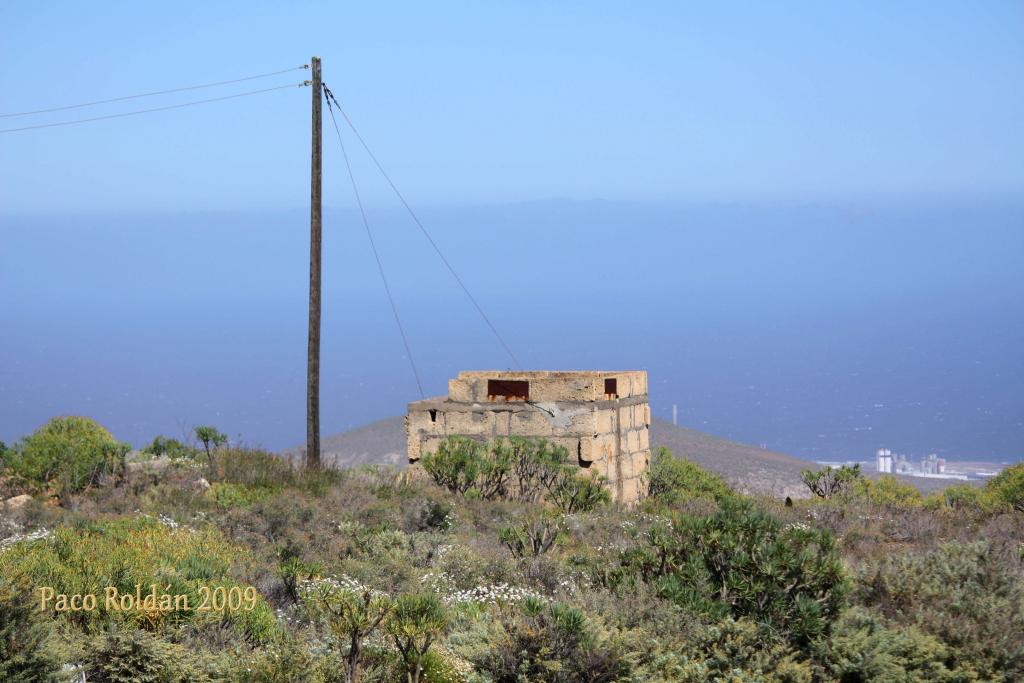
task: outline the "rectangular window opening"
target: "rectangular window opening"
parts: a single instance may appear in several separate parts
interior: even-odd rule
[[[487,391],[489,400],[496,400],[502,398],[507,401],[525,401],[529,400],[529,382],[522,380],[488,380]]]
[[[618,398],[617,385],[617,378],[608,378],[604,380],[604,392],[607,398]]]
[[[430,409],[429,411],[430,419],[432,423],[436,423],[437,419],[437,412],[439,412],[435,409]]]

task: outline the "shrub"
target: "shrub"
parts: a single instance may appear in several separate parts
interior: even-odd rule
[[[711,473],[689,460],[675,457],[671,451],[662,445],[653,453],[648,473],[648,496],[671,505],[687,500],[712,500],[717,501],[732,495],[732,491],[718,475]]]
[[[528,597],[518,610],[500,611],[492,622],[483,647],[473,653],[473,663],[478,670],[488,675],[496,683],[584,681],[602,683],[619,680],[630,670],[622,647],[596,628],[581,610],[558,603],[548,603]]]
[[[197,611],[203,600],[199,587],[247,588],[230,576],[232,565],[250,560],[248,553],[232,546],[214,529],[191,530],[180,528],[170,520],[160,521],[145,516],[92,523],[83,522],[76,526],[57,529],[50,538],[17,542],[0,552],[0,575],[10,576],[37,586],[51,586],[57,594],[97,594],[97,608],[93,611],[63,612],[59,615],[67,622],[91,631],[124,621],[133,627],[155,629],[166,623],[191,623],[199,627],[228,624],[244,637],[256,642],[264,641],[275,628],[274,617],[265,601],[257,595],[254,609],[222,614],[216,611]],[[144,596],[155,583],[159,595],[188,595],[188,609],[163,609],[156,607],[123,611],[107,609],[103,591],[108,585],[117,588],[119,594],[135,594],[138,583]]]
[[[851,466],[844,465],[837,469],[828,466],[817,472],[808,469],[801,471],[801,479],[812,493],[821,498],[827,499],[847,493],[853,488],[855,482],[861,478],[860,464]]]
[[[103,476],[120,473],[124,466],[124,457],[130,448],[128,444],[119,443],[105,428],[89,418],[72,416],[54,418],[27,437],[15,448],[4,453],[4,466],[37,490],[52,485],[60,496],[78,492],[99,482]]]
[[[558,510],[567,515],[571,514],[589,512],[601,505],[607,504],[611,499],[611,494],[607,487],[607,479],[602,476],[592,476],[584,474],[578,474],[574,468],[564,468],[555,476],[547,486],[548,492],[547,498]]]
[[[206,494],[214,501],[219,508],[224,509],[240,508],[244,509],[250,507],[256,503],[267,499],[275,493],[277,489],[265,486],[248,486],[230,483],[219,482],[212,485]]]
[[[507,499],[534,502],[545,492],[547,500],[564,513],[586,512],[610,500],[605,478],[582,475],[576,465],[568,462],[568,450],[542,439],[527,439],[518,437],[497,440],[486,444],[465,437],[453,436],[440,443],[436,452],[421,457],[420,463],[435,483],[457,494],[486,500]]]
[[[283,486],[298,484],[301,478],[289,462],[273,454],[260,450],[249,450],[233,447],[220,449],[217,454],[216,462],[211,466],[210,480],[245,486],[252,488],[263,488],[272,489]]]
[[[431,646],[439,635],[443,633],[448,624],[448,616],[444,607],[435,595],[426,593],[399,596],[386,623],[386,628],[401,656],[406,669],[409,683],[420,683],[424,670],[424,660]]]
[[[858,580],[857,596],[862,604],[873,608],[901,625],[914,625],[948,645],[963,659],[971,662],[982,676],[1012,679],[1024,677],[1024,614],[1024,576],[1020,558],[1011,551],[1002,551],[990,542],[960,543],[952,542],[928,552],[888,556],[874,571],[865,572]]]
[[[537,557],[549,551],[566,528],[564,520],[560,517],[547,514],[533,514],[521,523],[504,527],[499,532],[499,539],[509,550],[514,558],[531,557]]]
[[[0,680],[10,683],[30,683],[55,681],[61,667],[45,645],[50,629],[36,603],[31,600],[27,590],[22,590],[6,580],[3,573],[0,577]]]
[[[466,437],[452,436],[443,441],[435,452],[421,457],[420,463],[437,484],[457,494],[464,495],[472,491],[481,498],[491,499],[504,495],[510,469],[502,449],[494,448]]]
[[[1014,508],[1018,511],[1024,511],[1024,463],[1019,463],[1003,470],[987,482],[986,489],[999,501]]]
[[[315,657],[301,640],[289,634],[285,634],[255,652],[248,662],[244,672],[239,671],[234,679],[241,683],[321,683],[327,681],[344,680],[337,668],[337,662]]]
[[[168,438],[158,435],[153,440],[149,445],[144,448],[142,452],[148,454],[156,456],[166,456],[176,460],[181,459],[190,459],[195,457],[196,453],[196,449],[176,439]]]
[[[187,670],[179,670],[177,664],[189,661],[189,654],[182,646],[171,643],[144,631],[134,631],[128,632],[114,629],[94,639],[91,646],[87,651],[84,667],[85,680],[103,683],[183,683],[192,679]]]
[[[889,507],[914,507],[922,505],[922,497],[919,491],[912,485],[901,482],[892,475],[881,475],[875,482],[868,478],[856,477],[850,495],[878,506]]]
[[[288,595],[295,603],[301,599],[299,588],[303,582],[312,580],[323,572],[323,565],[318,562],[306,562],[297,554],[297,550],[287,546],[281,553],[281,559],[278,566],[278,572],[284,584]]]
[[[851,608],[842,614],[833,629],[832,637],[817,646],[817,654],[830,673],[841,681],[904,681],[908,683],[950,683],[976,680],[974,672],[958,663],[951,649],[935,638],[922,632],[913,625],[891,628],[880,618],[860,608]]]
[[[675,651],[662,655],[645,667],[654,669],[660,680],[677,681],[681,683],[739,683],[749,681],[761,683],[808,683],[819,679],[812,665],[786,643],[775,638],[749,619],[726,617],[697,634],[692,642],[681,643]]]
[[[359,683],[361,672],[361,659],[364,641],[380,627],[395,607],[395,603],[386,595],[378,591],[374,591],[346,577],[341,581],[330,579],[321,579],[300,583],[300,594],[307,611],[313,619],[324,621],[340,647],[347,646],[347,651],[343,653],[346,662],[349,683]],[[409,656],[415,659],[417,668],[430,643],[428,639],[422,653],[418,650]],[[408,606],[403,603],[408,612]]]
[[[648,547],[627,554],[626,565],[648,580],[657,580],[662,595],[691,610],[718,618],[728,615],[753,618],[784,634],[794,643],[803,646],[827,632],[829,622],[839,612],[845,592],[845,581],[834,537],[830,532],[798,524],[784,526],[778,518],[757,510],[747,501],[725,501],[720,511],[705,517],[677,516],[672,524],[655,524],[648,532]]]
[[[989,489],[966,484],[947,487],[941,491],[936,491],[925,498],[923,502],[925,508],[932,511],[949,510],[987,513],[996,511],[1001,505]]]

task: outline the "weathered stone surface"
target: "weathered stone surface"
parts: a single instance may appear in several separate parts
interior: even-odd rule
[[[11,511],[19,509],[32,500],[32,496],[27,494],[22,494],[8,499],[3,502],[3,505],[7,510]]]
[[[132,462],[128,462],[125,466],[127,471],[131,473],[136,472],[140,472],[159,473],[165,471],[171,464],[171,459],[166,456],[161,456],[148,460],[143,460]]]
[[[566,448],[571,462],[577,462],[586,473],[607,476],[614,498],[625,503],[637,502],[643,495],[642,479],[649,461],[648,427],[650,423],[646,372],[550,371],[518,372],[504,371],[462,372],[449,382],[448,396],[410,403],[406,422],[408,459],[413,464],[424,454],[433,452],[447,436],[458,435],[487,440],[507,436],[542,437]],[[526,389],[528,401],[518,393]]]

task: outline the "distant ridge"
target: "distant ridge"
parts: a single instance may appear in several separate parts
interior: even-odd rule
[[[800,481],[800,471],[805,468],[817,468],[816,464],[789,455],[723,439],[655,418],[651,426],[651,446],[655,447],[665,445],[677,455],[681,455],[722,476],[736,489],[746,493],[783,497],[804,497],[809,494]],[[403,417],[397,416],[380,420],[355,429],[322,438],[321,443],[322,459],[325,464],[338,467],[350,467],[367,464],[386,464],[406,467],[406,443]],[[302,455],[303,447],[294,447],[283,452],[287,457],[296,458]]]
[[[407,465],[404,417],[398,416],[384,419],[350,430],[321,438],[321,459],[323,464],[336,467],[353,467],[361,465],[384,464],[403,467]],[[288,458],[300,458],[305,450],[305,445],[289,448],[281,453]]]

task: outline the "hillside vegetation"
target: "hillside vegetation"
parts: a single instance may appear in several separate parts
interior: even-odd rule
[[[0,554],[0,681],[45,681],[84,675],[91,681],[443,681],[471,683],[705,681],[1012,681],[1024,678],[1024,465],[1012,468],[983,488],[957,486],[926,496],[890,476],[871,481],[852,469],[803,471],[808,499],[791,501],[745,495],[693,461],[661,448],[652,456],[647,500],[632,510],[615,506],[597,482],[581,477],[560,448],[540,441],[515,439],[483,445],[453,439],[425,461],[421,475],[383,466],[306,472],[269,453],[232,446],[214,427],[198,428],[196,445],[157,436],[143,455],[131,454],[91,419],[62,417],[0,453]],[[96,610],[59,609],[56,595],[98,595]],[[107,587],[140,600],[134,609],[119,608],[103,600]],[[169,596],[188,596],[191,609],[178,609]],[[53,590],[46,608],[40,609],[44,586]],[[196,609],[208,592],[215,609]]]

